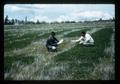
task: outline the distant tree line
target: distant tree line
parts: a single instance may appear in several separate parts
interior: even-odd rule
[[[24,20],[12,19],[10,20],[8,16],[8,14],[5,18],[4,23],[5,25],[9,25],[20,24],[25,24],[25,21]]]
[[[24,24],[43,24],[48,23],[44,21],[40,22],[39,21],[39,20],[36,21],[38,22],[28,21],[26,16],[25,19],[25,20],[12,19],[9,19],[8,15],[7,15],[4,20],[4,24],[7,25],[11,25]]]
[[[7,25],[11,25],[24,24],[44,24],[49,23],[44,21],[40,22],[38,19],[36,22],[30,21],[27,20],[27,16],[26,15],[25,20],[12,19],[10,20],[8,16],[9,15],[7,15],[4,20],[4,24]],[[114,18],[107,20],[103,20],[101,17],[99,20],[89,21],[83,21],[88,23],[91,22],[102,22],[115,21],[115,18]],[[55,22],[51,22],[51,24],[55,24],[64,23],[81,23],[81,21],[75,22],[77,21],[64,21],[60,22],[54,21]]]

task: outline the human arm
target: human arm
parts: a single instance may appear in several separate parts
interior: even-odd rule
[[[78,42],[84,39],[84,37],[82,35],[79,39],[75,40],[71,40],[71,42]]]
[[[56,43],[59,42],[56,38],[57,37],[53,37],[53,38]]]

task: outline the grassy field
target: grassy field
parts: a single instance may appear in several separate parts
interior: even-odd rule
[[[71,23],[51,24],[27,25],[17,25],[19,26],[11,25],[5,25],[4,28],[4,78],[7,80],[113,80],[115,79],[114,74],[115,76],[114,63],[115,63],[114,56],[114,22],[92,22],[90,23]],[[56,32],[56,36],[59,40],[63,38],[64,40],[63,44],[61,44],[58,48],[58,52],[47,52],[47,50],[45,46],[45,43],[51,31],[55,31]],[[79,38],[80,32],[80,31],[84,31],[82,30],[86,31],[91,34],[95,41],[95,46],[93,47],[87,47],[77,44],[72,43],[69,41],[75,39]]]

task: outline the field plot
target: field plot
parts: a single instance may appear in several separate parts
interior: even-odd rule
[[[114,61],[115,63],[114,56],[114,22],[92,22],[88,23],[73,23],[49,24],[29,25],[17,25],[19,26],[11,25],[5,25],[4,28],[4,78],[7,80],[114,80],[115,71],[114,70]],[[70,40],[77,39],[80,35],[80,31],[84,31],[82,30],[86,31],[91,34],[93,38],[95,41],[95,46],[93,47],[87,47],[77,44],[71,43]],[[63,38],[64,40],[63,44],[61,44],[58,48],[58,52],[47,52],[47,50],[45,46],[46,41],[51,31],[55,31],[56,33],[56,38],[59,40]]]

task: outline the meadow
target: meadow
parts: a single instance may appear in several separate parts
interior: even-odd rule
[[[114,22],[86,22],[82,23],[66,23],[44,24],[40,24],[12,25],[4,25],[4,79],[7,80],[114,80],[115,78],[115,59],[114,42],[115,26]],[[76,43],[71,43],[70,40],[77,39],[79,38],[81,30],[82,31],[86,31],[91,34],[91,35],[95,41],[95,46],[93,47],[87,47],[80,45]],[[58,52],[48,52],[45,46],[47,38],[52,31],[56,32],[56,36],[57,40],[64,39],[64,42],[60,45],[58,47]]]

